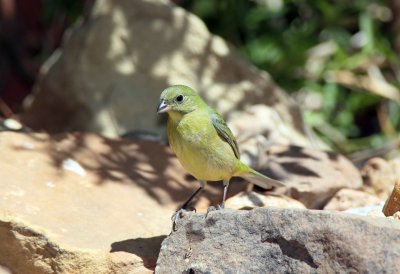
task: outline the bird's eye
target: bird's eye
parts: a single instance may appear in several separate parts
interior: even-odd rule
[[[179,103],[181,103],[182,102],[184,98],[183,99],[183,95],[179,95],[176,97],[176,101]]]

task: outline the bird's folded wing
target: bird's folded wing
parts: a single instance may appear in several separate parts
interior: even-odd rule
[[[213,125],[222,139],[229,143],[229,144],[232,148],[236,157],[239,159],[240,157],[239,151],[237,143],[233,134],[223,119],[216,111],[209,107],[208,109]]]

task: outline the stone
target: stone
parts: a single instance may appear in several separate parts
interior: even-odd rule
[[[266,149],[272,144],[289,145],[295,145],[305,147],[328,148],[320,140],[312,135],[311,131],[306,135],[302,134],[297,131],[293,130],[293,127],[287,125],[277,111],[272,108],[265,105],[258,104],[249,107],[244,110],[234,111],[229,115],[228,125],[237,138],[237,140],[241,154],[241,160],[251,166],[255,166],[259,165],[259,154]]]
[[[398,180],[394,186],[391,194],[387,200],[385,204],[383,210],[383,214],[384,212],[385,216],[391,216],[395,214],[396,212],[400,211],[400,180]]]
[[[332,212],[295,209],[259,208],[248,211],[223,210],[210,212],[207,217],[203,214],[187,213],[178,225],[177,230],[163,241],[155,272],[156,274],[171,273],[400,273],[400,222],[384,218],[364,217],[348,214]]]
[[[382,217],[386,217],[385,216],[382,211],[383,210],[384,202],[380,202],[379,204],[362,207],[350,208],[346,210],[343,211],[347,213],[354,214],[364,216]]]
[[[338,191],[329,201],[324,207],[324,210],[332,210],[343,211],[348,209],[353,208],[365,207],[379,204],[381,201],[377,196],[358,190],[344,188]]]
[[[168,147],[158,142],[143,140],[109,139],[93,134],[74,133],[51,136],[43,133],[30,133],[0,132],[0,265],[9,268],[12,273],[153,273],[161,242],[171,231],[171,215],[199,185],[190,179]],[[200,197],[204,199],[222,197],[222,186],[211,187]],[[245,184],[233,184],[230,190],[230,196],[244,189]]]
[[[15,273],[111,273],[150,273],[154,267],[161,241],[170,232],[170,217],[177,203],[173,202],[184,188],[178,186],[186,182],[183,171],[166,146],[143,142],[105,139],[92,134],[60,135],[52,138],[45,134],[25,134],[2,132],[0,136],[0,193],[0,264],[9,268]],[[86,172],[80,173],[73,169],[66,169],[63,163],[65,159],[72,159]],[[176,191],[171,196],[165,192],[171,186]],[[165,183],[172,178],[178,182],[175,186]]]
[[[391,216],[390,217],[394,218],[392,219],[400,220],[400,211],[398,211]]]
[[[7,268],[0,265],[0,274],[12,274],[12,272]]]
[[[348,159],[341,155],[336,153],[322,150],[295,146],[279,145],[270,145],[262,154],[260,152],[259,165],[255,168],[268,176],[286,183],[286,193],[291,197],[301,202],[308,208],[322,209],[327,202],[342,188],[358,189],[362,184],[361,174],[357,169]]]
[[[62,132],[73,130],[81,130],[100,133],[107,136],[118,136],[133,131],[149,131],[165,135],[165,130],[155,111],[161,91],[171,84],[186,84],[198,91],[210,105],[214,107],[229,121],[229,114],[234,110],[243,110],[254,104],[263,104],[273,109],[272,112],[294,133],[292,141],[306,132],[299,108],[272,80],[268,73],[257,69],[243,58],[236,49],[217,36],[210,34],[203,22],[194,15],[166,0],[119,0],[97,0],[91,12],[79,26],[70,30],[64,38],[63,48],[52,55],[43,66],[33,96],[26,100],[23,122],[34,129],[44,129],[50,132]]]
[[[373,158],[368,160],[362,169],[361,172],[363,180],[363,185],[362,189],[367,192],[377,195],[380,199],[386,200],[389,196],[393,190],[393,186],[400,177],[400,160],[395,158],[391,160],[387,161],[381,158]]]
[[[14,119],[10,118],[9,118],[2,121],[2,126],[3,126],[9,130],[15,131],[19,131],[23,129],[23,125],[18,121]]]
[[[244,210],[244,209],[248,210],[253,208],[262,207],[268,207],[289,208],[306,208],[303,204],[298,201],[282,195],[280,196],[271,195],[267,194],[263,195],[256,192],[242,192],[226,200],[225,207],[231,209]]]

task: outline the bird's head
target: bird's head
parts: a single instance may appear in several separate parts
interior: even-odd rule
[[[205,106],[205,102],[201,98],[194,90],[189,87],[182,85],[177,85],[166,88],[161,94],[160,97],[160,101],[157,109],[157,113],[162,113],[166,112],[173,115],[174,113],[183,115],[187,113],[191,112],[201,107]]]

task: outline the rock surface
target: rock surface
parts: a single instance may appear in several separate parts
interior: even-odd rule
[[[364,207],[350,208],[344,211],[346,213],[354,214],[358,215],[365,216],[382,217],[385,218],[385,216],[382,211],[383,210],[384,202],[380,202],[379,204],[375,205],[366,206]]]
[[[341,211],[346,210],[352,208],[356,208],[370,206],[379,204],[382,201],[376,196],[359,190],[349,189],[341,189],[334,195],[324,207],[324,210],[336,210]]]
[[[321,209],[336,192],[343,188],[359,188],[362,184],[360,173],[350,161],[341,155],[331,152],[308,148],[304,148],[296,146],[272,145],[264,152],[260,154],[259,161],[259,165],[255,168],[271,177],[282,181],[287,184],[288,194],[293,198],[300,201],[308,208],[314,208]]]
[[[298,201],[282,195],[283,196],[267,195],[269,194],[264,195],[254,192],[242,192],[226,200],[225,207],[230,209],[245,210],[261,207],[266,207],[289,208],[300,208],[305,209],[304,205]]]
[[[154,142],[102,138],[94,134],[68,134],[51,137],[45,134],[27,134],[8,132],[0,132],[0,265],[7,267],[14,273],[151,273],[154,268],[161,242],[171,229],[171,215],[176,209],[197,187],[197,183],[187,179],[186,174],[167,146]],[[211,200],[220,199],[222,188],[209,187],[204,196]],[[231,196],[244,189],[244,184],[233,184],[230,190]]]
[[[388,198],[392,191],[394,185],[400,177],[400,159],[395,159],[388,161],[381,158],[373,158],[368,160],[364,167],[362,168],[361,172],[363,180],[363,190],[376,195],[385,201]]]
[[[0,265],[0,274],[12,274],[12,272],[7,268]]]
[[[398,211],[391,216],[390,217],[397,220],[400,220],[400,211]]]
[[[304,147],[327,148],[327,146],[322,144],[317,138],[313,138],[312,132],[306,136],[298,131],[294,130],[291,126],[284,122],[281,116],[272,108],[265,105],[258,104],[249,107],[245,110],[233,111],[229,116],[228,124],[233,133],[237,136],[237,140],[241,154],[241,160],[251,166],[255,166],[259,165],[259,154],[266,149],[272,144],[289,145],[295,145]]]
[[[244,212],[227,210],[210,212],[207,219],[204,214],[187,213],[178,226],[177,231],[173,233],[163,241],[156,269],[156,273],[160,274],[165,273],[400,273],[400,222],[383,218],[362,217],[341,213],[330,213],[319,211],[287,209],[262,208]]]
[[[29,101],[24,121],[33,128],[41,127],[52,132],[71,130],[93,131],[109,136],[118,136],[134,130],[157,132],[164,135],[164,128],[158,120],[155,111],[162,90],[171,84],[186,84],[194,88],[227,119],[227,114],[234,110],[242,110],[253,104],[264,104],[273,107],[272,111],[294,132],[299,132],[296,136],[306,134],[299,109],[280,88],[275,85],[267,73],[258,70],[243,59],[237,51],[220,38],[210,34],[203,22],[195,16],[165,0],[97,0],[91,13],[78,28],[71,30],[65,40],[63,50],[57,52],[46,62],[41,71],[41,77],[33,97]]]

